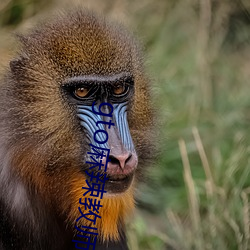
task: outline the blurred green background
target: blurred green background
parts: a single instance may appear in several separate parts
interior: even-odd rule
[[[137,194],[138,209],[128,226],[128,237],[131,250],[143,249],[148,250],[178,249],[182,250],[229,249],[246,250],[250,248],[250,105],[250,0],[242,0],[181,0],[85,0],[80,1],[60,0],[0,0],[0,68],[2,73],[8,65],[8,60],[15,54],[16,42],[13,33],[27,31],[37,22],[59,10],[71,7],[72,3],[93,9],[115,20],[119,20],[132,30],[143,44],[146,56],[146,66],[152,79],[152,90],[154,105],[158,111],[160,128],[159,153],[157,159],[148,170],[146,181],[140,185]]]

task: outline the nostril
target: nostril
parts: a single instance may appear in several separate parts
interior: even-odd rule
[[[125,164],[131,159],[132,155],[131,153],[128,158],[125,160]]]
[[[109,155],[109,162],[112,162],[110,163],[120,165],[120,161],[115,157],[113,155]]]

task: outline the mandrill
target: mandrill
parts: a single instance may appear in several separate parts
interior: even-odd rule
[[[151,155],[151,137],[153,125],[153,113],[150,104],[149,80],[145,74],[142,56],[137,42],[124,28],[86,10],[77,10],[61,15],[37,27],[27,35],[19,35],[21,46],[20,52],[10,63],[10,68],[6,73],[0,84],[0,206],[1,213],[0,224],[0,250],[60,250],[83,249],[128,249],[125,233],[125,220],[134,208],[134,200],[135,186],[145,170],[145,166]],[[106,155],[106,172],[102,165],[89,169],[91,165],[86,163],[93,154],[92,161],[98,158],[94,153],[101,154],[99,148],[109,148],[109,156]],[[100,186],[105,182],[103,197],[87,191],[90,185]],[[104,145],[97,144],[104,136],[108,136]],[[97,130],[105,130],[106,134],[95,134]],[[112,117],[107,115],[112,113]]]

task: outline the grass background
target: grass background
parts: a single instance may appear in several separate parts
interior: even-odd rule
[[[159,148],[160,152],[155,163],[149,168],[147,181],[141,184],[137,194],[138,208],[133,219],[128,226],[128,234],[130,249],[161,250],[169,249],[192,250],[214,249],[227,250],[235,249],[246,250],[250,248],[250,132],[250,2],[246,0],[142,0],[99,0],[85,1],[73,1],[73,2],[100,12],[112,19],[119,20],[132,30],[145,46],[146,62],[149,73],[152,77],[154,104],[158,111],[160,129]],[[72,0],[0,0],[0,66],[2,72],[15,52],[16,45],[12,33],[26,31],[37,22],[57,10],[72,6]]]

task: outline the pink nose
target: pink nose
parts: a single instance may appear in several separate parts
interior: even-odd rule
[[[136,154],[128,152],[120,154],[110,154],[109,156],[109,160],[107,168],[107,172],[115,174],[128,174],[134,171],[137,165],[137,158]]]
[[[125,164],[129,161],[132,156],[132,154],[131,154],[127,152],[128,153],[117,155],[109,155],[109,159],[112,165],[113,164],[117,165],[122,169],[126,168],[125,167]]]

